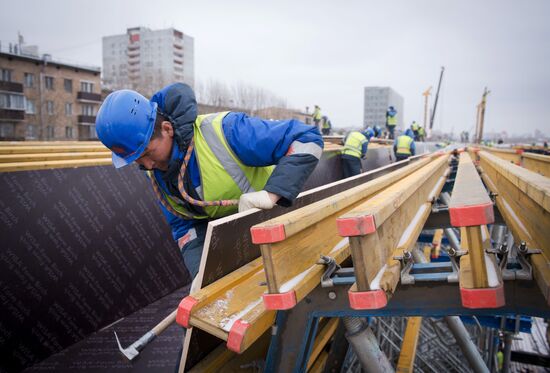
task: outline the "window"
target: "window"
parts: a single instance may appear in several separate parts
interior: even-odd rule
[[[54,102],[52,101],[46,101],[47,113],[49,115],[53,115],[54,113]]]
[[[50,76],[46,76],[44,77],[45,83],[45,88],[49,90],[54,90],[54,78]]]
[[[72,114],[72,103],[65,103],[65,115],[67,116],[71,116]]]
[[[94,106],[92,105],[87,104],[83,104],[82,107],[82,113],[80,114],[88,116],[93,116],[94,114]]]
[[[35,114],[36,112],[35,105],[34,101],[26,99],[26,114]]]
[[[90,82],[81,81],[81,91],[86,92],[93,93],[93,88],[94,84]]]
[[[36,134],[36,126],[32,124],[28,124],[26,130],[26,138],[29,139],[34,139],[37,137]]]
[[[5,69],[0,69],[0,81],[11,82],[11,70]]]
[[[30,73],[24,73],[24,83],[25,87],[30,88],[32,88],[34,85],[34,74]]]
[[[72,92],[72,80],[70,79],[64,79],[64,88],[66,92]]]
[[[46,137],[47,139],[51,139],[54,138],[54,127],[50,125],[46,127]]]
[[[71,138],[72,140],[73,136],[73,127],[71,126],[66,126],[65,129],[65,137],[67,138]]]
[[[26,110],[25,99],[23,95],[18,94],[0,93],[0,109],[21,110]]]
[[[13,138],[15,133],[15,124],[11,123],[0,123],[0,138]]]
[[[89,125],[90,137],[92,139],[98,139],[97,133],[96,131],[96,127],[95,125],[91,125],[90,127]]]

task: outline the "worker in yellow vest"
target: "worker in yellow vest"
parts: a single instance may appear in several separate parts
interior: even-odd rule
[[[365,159],[370,138],[374,136],[374,131],[369,128],[363,132],[353,131],[348,134],[344,140],[344,149],[341,156],[342,160],[343,174],[345,178],[360,174],[362,171],[362,166],[361,159]]]
[[[320,107],[317,105],[314,106],[313,118],[314,124],[318,129],[320,132],[321,130],[320,125],[319,125],[322,118]]]
[[[321,157],[323,145],[322,137],[316,128],[296,120],[266,121],[235,112],[226,112],[198,115],[195,94],[187,84],[175,83],[160,90],[149,100],[137,92],[129,90],[119,90],[108,95],[101,106],[96,119],[96,128],[99,139],[112,153],[113,164],[117,169],[135,162],[146,172],[164,215],[172,230],[172,236],[180,250],[183,261],[192,277],[198,273],[208,221],[253,208],[270,209],[277,205],[290,206],[299,193]]]
[[[411,125],[411,129],[413,132],[414,136],[414,140],[417,141],[418,141],[419,131],[419,125],[415,122],[417,121],[413,121]]]
[[[386,126],[388,130],[389,135],[389,139],[394,139],[394,136],[395,128],[397,124],[397,112],[393,106],[389,106],[389,107],[386,113]]]
[[[331,130],[332,126],[330,119],[326,116],[322,116],[322,134],[323,136],[327,136],[330,135]]]
[[[418,131],[418,141],[423,142],[425,141],[425,136],[426,134],[424,128],[425,127],[419,126]]]
[[[396,156],[396,160],[399,161],[406,159],[415,154],[415,143],[413,138],[414,134],[413,134],[411,129],[407,129],[404,135],[399,136],[394,143],[394,152]]]

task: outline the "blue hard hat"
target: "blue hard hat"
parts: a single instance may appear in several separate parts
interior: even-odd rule
[[[405,131],[405,135],[409,136],[410,137],[414,137],[414,133],[413,132],[410,128]]]
[[[363,133],[363,135],[369,139],[373,137],[374,136],[374,132],[370,127],[366,129]]]
[[[112,160],[115,167],[118,168],[128,165],[140,157],[146,148],[151,138],[153,132],[157,109],[157,103],[149,100],[137,92],[130,90],[118,90],[108,95],[101,106],[96,118],[96,129],[98,137],[103,144],[112,151]]]

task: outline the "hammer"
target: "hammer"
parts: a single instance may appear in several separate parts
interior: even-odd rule
[[[121,345],[119,339],[115,331],[114,333],[119,349],[124,356],[130,361],[134,359],[140,352],[142,350],[169,326],[174,322],[176,318],[177,310],[175,310],[158,324],[129,346],[125,350]]]

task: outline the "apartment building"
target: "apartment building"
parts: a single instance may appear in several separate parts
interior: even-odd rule
[[[48,55],[41,56],[21,53],[22,48],[6,48],[3,44],[0,50],[0,140],[89,140],[97,138],[95,127],[95,116],[101,103],[100,67],[89,67],[55,61]]]
[[[403,129],[404,107],[404,99],[395,90],[390,87],[373,87],[364,87],[364,116],[363,125],[365,129],[368,126],[373,127],[377,125],[384,129],[386,122],[386,112],[389,106],[393,106],[397,111],[397,129]]]
[[[133,89],[149,97],[156,91],[169,84],[176,82],[184,82],[193,87],[194,83],[194,42],[193,38],[173,28],[158,30],[153,30],[143,27],[128,28],[125,34],[107,36],[103,37],[103,81],[106,88],[111,90],[122,89]]]

